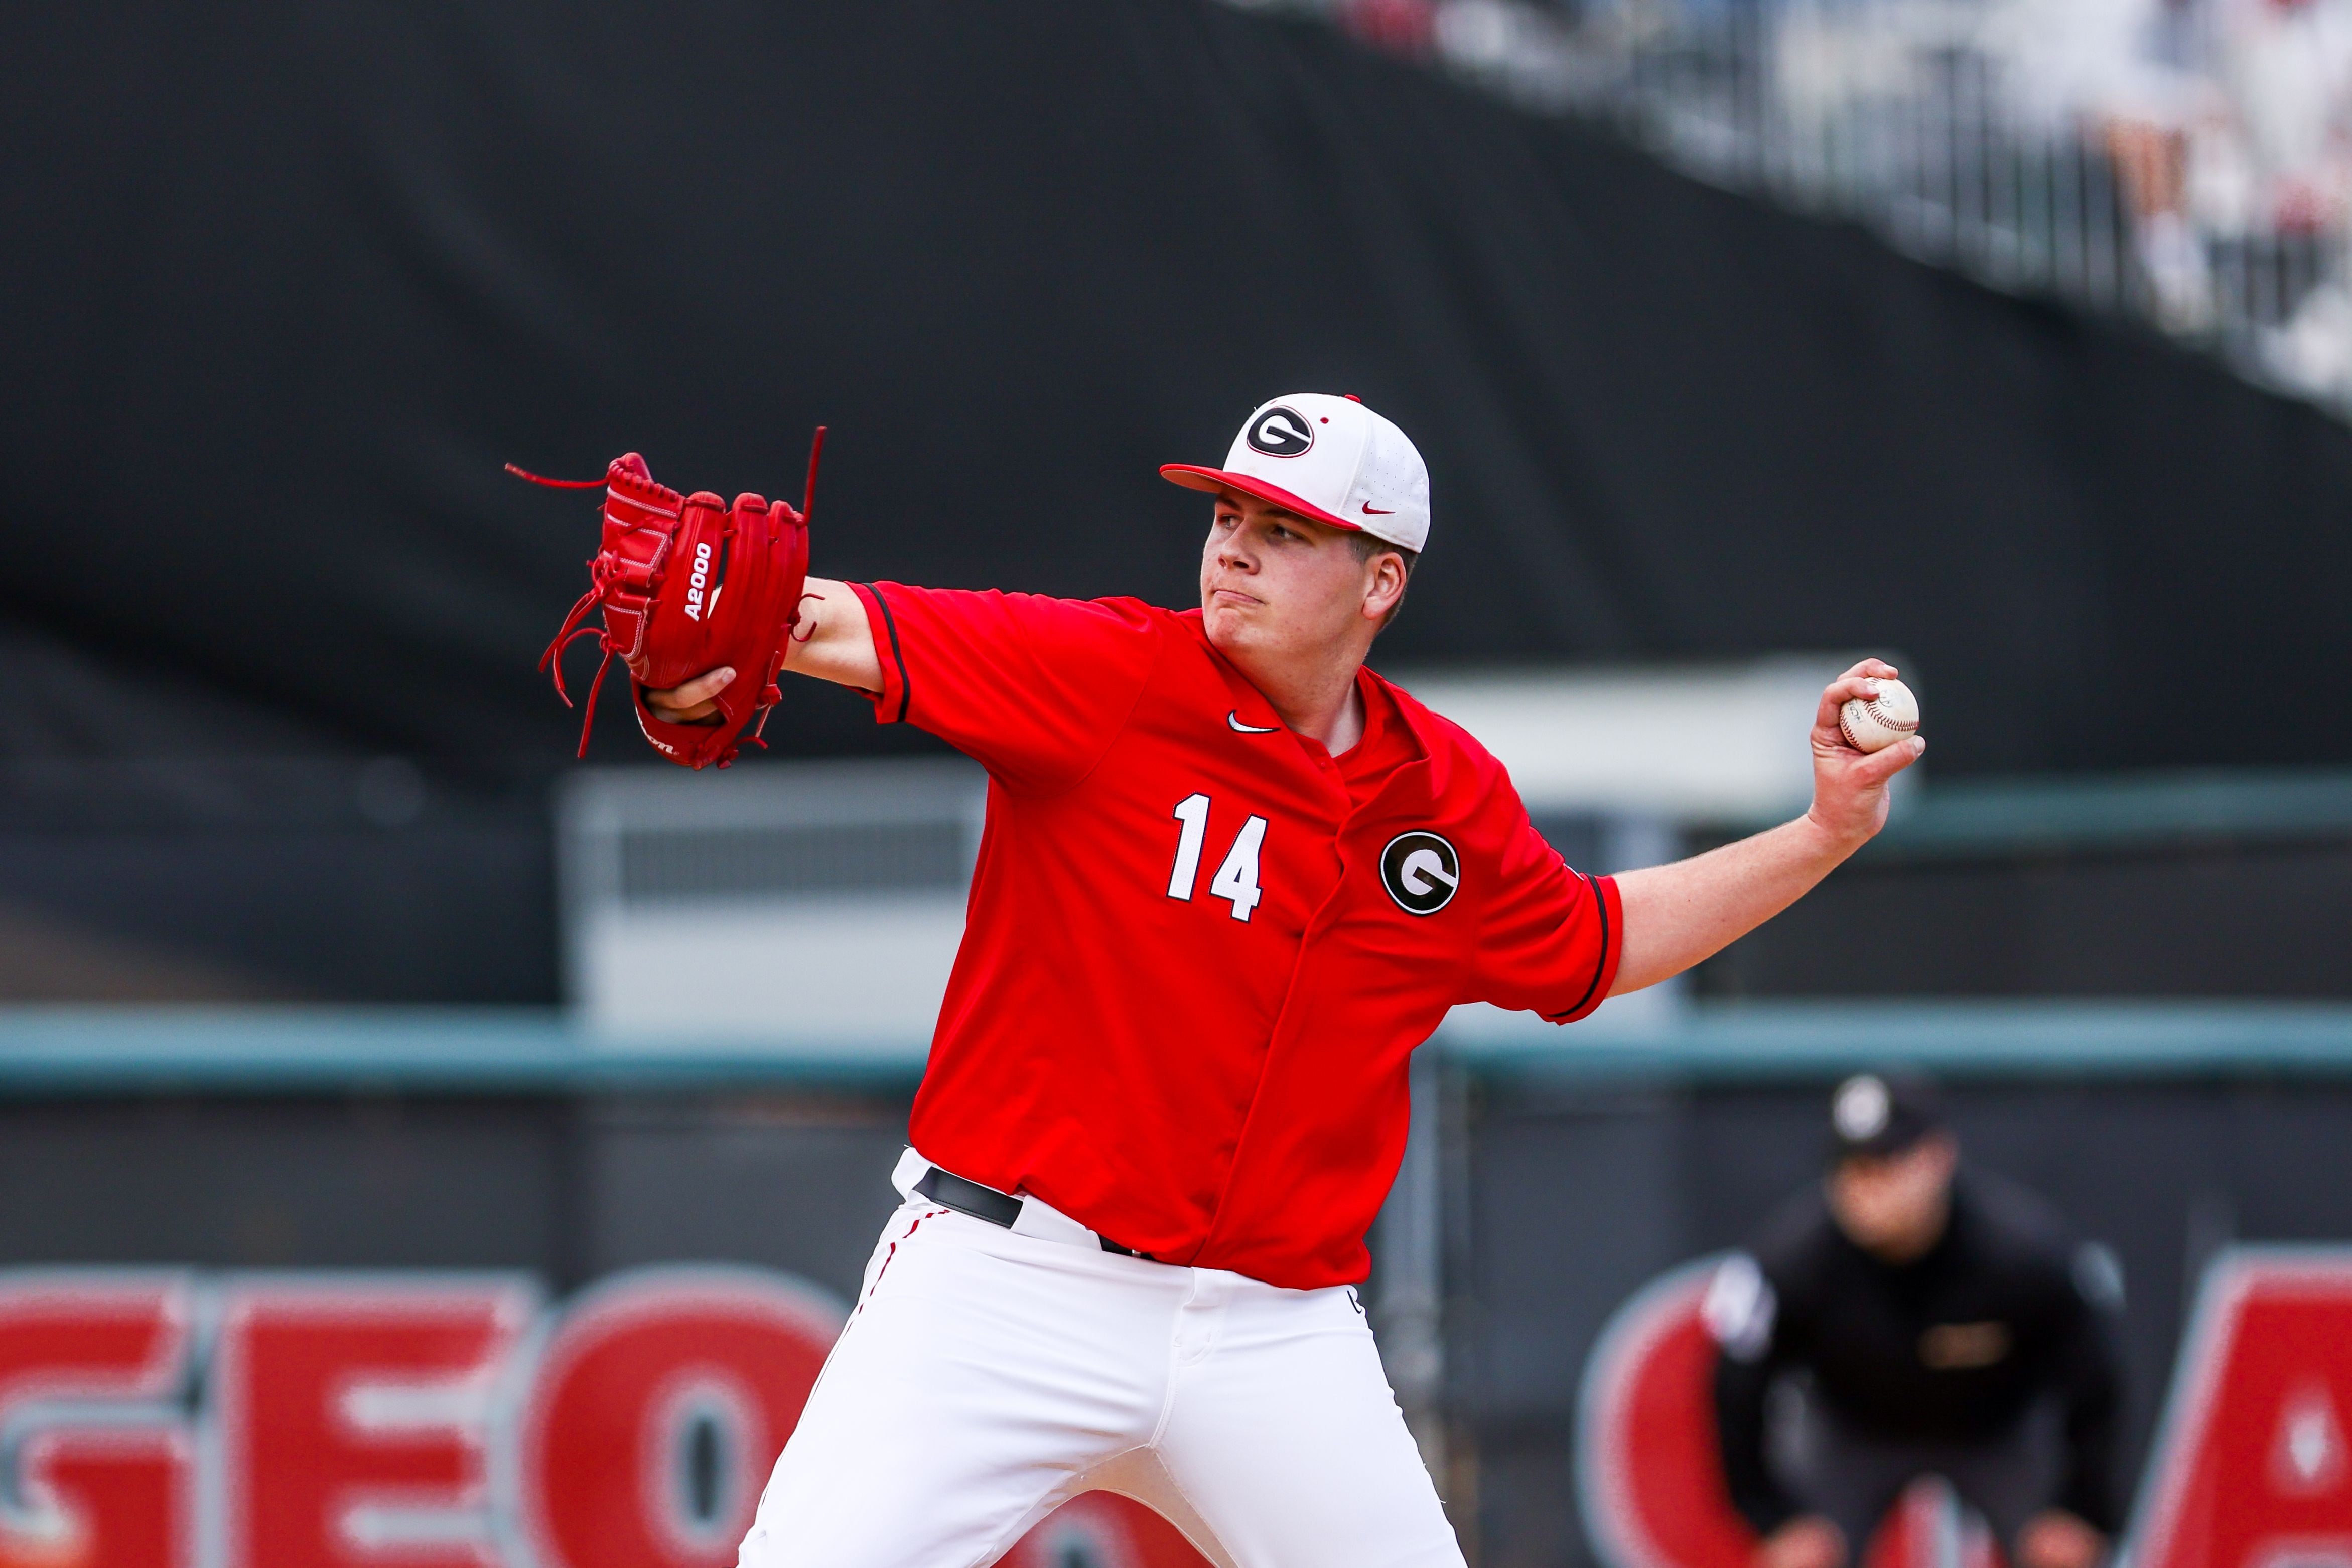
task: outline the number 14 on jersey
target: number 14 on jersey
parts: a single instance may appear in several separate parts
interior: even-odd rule
[[[1210,882],[1209,894],[1228,900],[1233,919],[1247,922],[1254,908],[1261,902],[1259,859],[1268,821],[1263,816],[1250,815]],[[1167,894],[1171,899],[1192,901],[1206,835],[1212,802],[1208,795],[1195,792],[1178,803],[1171,815],[1181,825]]]

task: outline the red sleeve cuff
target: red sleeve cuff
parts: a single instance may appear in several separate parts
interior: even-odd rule
[[[908,676],[895,611],[877,584],[853,583],[848,585],[859,597],[866,609],[877,659],[882,672],[883,686],[878,693],[865,693],[875,706],[877,724],[905,722],[911,698],[911,684]]]
[[[1589,1016],[1609,996],[1619,968],[1623,946],[1623,919],[1619,888],[1613,876],[1584,876],[1592,890],[1599,921],[1600,954],[1596,968],[1587,993],[1565,1012],[1543,1015],[1550,1021],[1562,1024],[1578,1021]]]

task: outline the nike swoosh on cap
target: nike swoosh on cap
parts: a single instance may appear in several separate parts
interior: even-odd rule
[[[1367,502],[1362,505],[1362,512],[1366,515],[1393,515],[1393,509],[1375,508]]]
[[[1236,732],[1246,734],[1264,734],[1276,732],[1280,727],[1259,727],[1246,724],[1240,720],[1237,710],[1229,712],[1228,722],[1231,728]]]

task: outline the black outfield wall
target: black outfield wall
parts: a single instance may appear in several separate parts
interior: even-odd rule
[[[1154,476],[1161,461],[1215,459],[1253,402],[1287,388],[1356,391],[1411,430],[1432,459],[1439,525],[1425,570],[1383,654],[1401,661],[1714,657],[1786,648],[1899,647],[1917,661],[1946,772],[2352,759],[2352,729],[2327,722],[2352,672],[2352,432],[2145,335],[1986,291],[1829,227],[1687,182],[1590,132],[1535,119],[1328,32],[1190,0],[649,5],[511,0],[457,8],[101,0],[20,16],[0,71],[0,515],[15,587],[0,647],[38,690],[0,729],[5,756],[394,751],[462,768],[545,771],[567,756],[572,727],[530,664],[583,578],[589,508],[502,477],[502,461],[578,476],[629,447],[690,488],[796,490],[809,426],[835,428],[816,531],[824,571],[1187,601],[1202,507]],[[771,733],[799,751],[880,745],[856,699],[803,691]],[[2246,723],[2253,691],[2294,722]],[[639,755],[616,721],[605,754]]]

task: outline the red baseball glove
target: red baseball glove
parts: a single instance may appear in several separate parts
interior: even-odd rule
[[[777,681],[803,597],[808,554],[807,519],[824,431],[819,426],[814,442],[803,508],[744,493],[730,507],[709,491],[686,497],[654,481],[643,458],[633,452],[613,461],[603,481],[549,480],[508,465],[509,470],[534,483],[562,488],[604,487],[601,548],[589,564],[593,585],[575,603],[541,660],[568,706],[561,655],[579,637],[598,635],[604,653],[588,696],[578,755],[584,756],[604,674],[616,654],[629,670],[639,724],[652,745],[667,758],[691,768],[731,764],[744,738],[759,744],[767,711],[781,699]],[[716,723],[679,724],[658,717],[645,702],[646,692],[671,689],[723,664],[738,673],[715,700],[719,710]],[[602,628],[582,623],[601,608]],[[757,715],[758,724],[748,737],[741,733]]]

